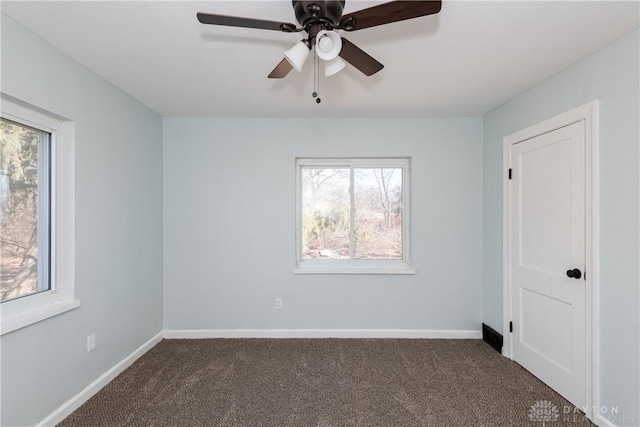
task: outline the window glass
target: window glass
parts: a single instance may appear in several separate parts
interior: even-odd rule
[[[318,258],[335,259],[348,259],[350,255],[350,201],[349,188],[350,182],[349,169],[321,167],[308,168],[304,167],[302,171],[302,193],[303,259],[314,259]]]
[[[354,258],[361,259],[402,259],[403,211],[402,168],[355,168],[354,173]]]
[[[49,187],[49,149],[51,137],[49,133],[1,118],[0,125],[0,281],[0,301],[6,301],[51,289],[49,267],[50,192]]]

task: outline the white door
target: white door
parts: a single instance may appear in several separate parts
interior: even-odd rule
[[[586,406],[586,309],[585,264],[586,260],[585,233],[585,121],[576,123],[518,143],[511,146],[510,161],[511,174],[510,187],[510,225],[512,310],[513,332],[513,359],[578,407]]]

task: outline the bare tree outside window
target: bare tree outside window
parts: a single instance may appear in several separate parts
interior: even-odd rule
[[[303,192],[302,196],[303,240],[303,258],[323,258],[334,259],[349,258],[350,254],[349,249],[350,245],[349,228],[350,220],[349,169],[341,168],[302,168],[302,175]]]
[[[303,165],[300,169],[301,203],[301,259],[390,260],[403,261],[404,210],[403,205],[403,180],[404,172],[402,167],[375,167],[354,165],[347,161],[343,167],[338,159],[335,165],[323,166]],[[383,164],[388,162],[383,160],[371,163]]]
[[[402,259],[402,219],[403,215],[402,196],[402,168],[359,168],[354,170],[354,203],[355,207],[354,248],[354,257],[360,259]]]
[[[0,302],[32,294],[49,288],[49,283],[38,283],[39,253],[38,239],[39,216],[41,197],[39,186],[39,162],[44,161],[38,157],[43,143],[49,142],[49,134],[45,132],[3,119],[0,122],[0,226]]]

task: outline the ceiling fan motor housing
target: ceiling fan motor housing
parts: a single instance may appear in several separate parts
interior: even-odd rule
[[[319,24],[328,24],[326,28],[331,29],[337,25],[342,15],[345,3],[345,0],[292,0],[296,18],[300,25],[305,28]]]

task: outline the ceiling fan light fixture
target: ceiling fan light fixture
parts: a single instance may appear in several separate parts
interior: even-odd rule
[[[316,37],[316,50],[319,58],[325,61],[330,61],[337,58],[342,48],[342,41],[340,35],[334,31],[321,30]]]
[[[304,41],[300,41],[288,50],[284,52],[284,56],[287,60],[293,67],[296,71],[300,72],[310,53],[310,49],[308,45]]]
[[[346,64],[340,57],[337,57],[329,61],[325,61],[324,70],[324,74],[326,78],[333,75],[345,68]]]

